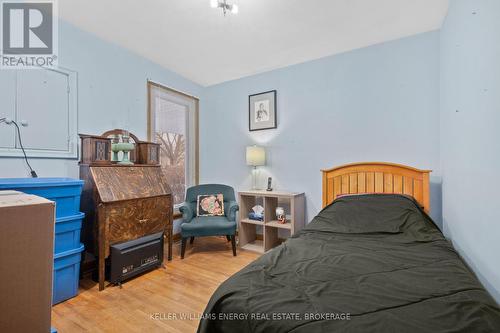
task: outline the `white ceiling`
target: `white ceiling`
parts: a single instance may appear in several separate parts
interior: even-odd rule
[[[204,86],[210,85],[370,45],[440,28],[448,7],[448,0],[227,0],[239,6],[239,14],[223,16],[220,9],[211,9],[209,0],[61,0],[59,4],[60,15],[65,20],[108,41],[118,44],[147,58]]]

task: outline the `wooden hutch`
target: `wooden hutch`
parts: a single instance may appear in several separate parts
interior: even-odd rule
[[[87,254],[86,258],[92,258],[97,259],[97,267],[99,286],[99,290],[104,290],[106,261],[110,253],[110,245],[136,239],[144,236],[163,231],[165,239],[168,243],[168,260],[172,259],[172,228],[173,206],[171,191],[162,172],[159,162],[159,144],[141,141],[133,134],[129,134],[134,144],[134,148],[130,153],[130,159],[134,164],[124,165],[113,162],[111,157],[112,137],[128,133],[124,130],[116,129],[97,136],[80,134],[82,151],[80,165],[80,178],[85,181],[81,202],[81,209],[86,214],[81,237],[85,245]],[[96,268],[96,260],[86,260],[87,267]]]

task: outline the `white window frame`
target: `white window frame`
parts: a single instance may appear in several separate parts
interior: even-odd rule
[[[57,72],[67,76],[68,78],[68,149],[63,151],[47,149],[25,149],[26,155],[30,158],[47,158],[70,159],[78,159],[78,137],[77,133],[78,129],[78,114],[77,81],[77,72],[60,67],[56,69],[40,68],[42,69],[30,69],[33,70],[47,70]],[[0,157],[24,157],[22,149],[16,147],[12,148],[0,147]],[[16,97],[18,94],[18,87],[17,83],[18,79],[18,72],[16,74],[15,85]],[[15,121],[20,125],[21,119],[17,119],[17,101],[16,99]],[[16,146],[18,142],[17,131],[14,131]],[[50,127],[48,127],[46,131],[50,132]],[[58,126],[55,122],[53,126]]]
[[[199,118],[199,99],[196,97],[176,90],[150,80],[147,81],[148,99],[148,141],[156,142],[154,135],[156,127],[154,110],[151,103],[152,93],[152,87],[162,89],[168,96],[167,100],[177,104],[185,106],[189,111],[186,118],[186,139],[188,150],[188,154],[186,154],[186,164],[185,168],[186,180],[186,188],[199,184],[199,150],[198,146],[199,134],[198,124]],[[181,204],[177,204],[173,206],[177,213]]]

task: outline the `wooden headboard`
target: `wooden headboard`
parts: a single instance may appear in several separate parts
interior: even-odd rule
[[[414,197],[418,203],[422,206],[425,212],[429,213],[430,208],[429,189],[429,175],[432,170],[421,170],[411,167],[397,164],[380,162],[360,162],[341,166],[326,170],[322,170],[323,178],[323,207],[329,204],[340,195],[345,194],[374,193],[387,193],[404,194]]]

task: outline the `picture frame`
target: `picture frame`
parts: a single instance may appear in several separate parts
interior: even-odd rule
[[[249,131],[255,131],[262,130],[273,129],[277,128],[277,97],[276,99],[277,92],[276,90],[272,90],[256,94],[249,95]]]

